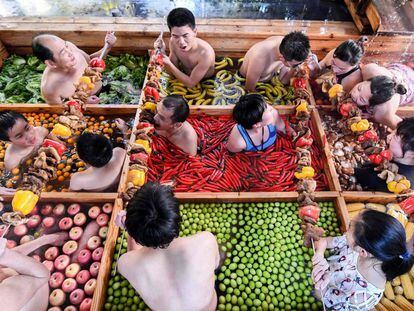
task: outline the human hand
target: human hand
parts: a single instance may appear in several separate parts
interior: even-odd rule
[[[156,41],[154,43],[154,49],[157,50],[165,51],[166,46],[164,40],[163,41],[162,37],[158,37]]]
[[[13,195],[16,191],[16,189],[4,187],[0,187],[0,195]]]
[[[100,102],[100,98],[95,95],[90,95],[92,96],[89,96],[86,103],[89,104],[98,104]]]
[[[312,272],[312,280],[313,280],[315,284],[321,280],[326,272],[329,270],[329,265],[325,258],[324,260],[319,261],[319,263],[315,265],[314,266]]]
[[[172,63],[170,59],[167,55],[164,54],[163,57],[163,61],[164,65],[169,66],[171,66]]]
[[[329,271],[326,271],[322,276],[317,282],[314,282],[315,289],[318,290],[322,296],[325,289],[328,285],[329,284],[331,275]]]
[[[120,118],[116,118],[115,121],[115,123],[117,127],[121,132],[125,134],[128,130],[128,127],[126,123],[123,119]]]
[[[113,31],[109,31],[106,33],[105,40],[105,44],[106,42],[109,46],[110,47],[114,46],[115,42],[116,44],[117,39]]]
[[[49,235],[50,239],[50,244],[57,246],[61,246],[67,241],[69,237],[67,232],[58,232]]]
[[[116,216],[115,221],[115,225],[122,229],[125,229],[125,224],[126,212],[125,210],[121,210]]]

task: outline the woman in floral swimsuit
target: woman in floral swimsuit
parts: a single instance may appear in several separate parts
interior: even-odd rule
[[[414,256],[407,250],[405,230],[399,221],[391,216],[377,211],[368,209],[360,214],[350,222],[348,231],[345,236],[325,238],[315,242],[315,254],[312,260],[314,266],[312,276],[315,284],[316,294],[323,302],[328,310],[354,310],[367,311],[372,309],[381,299],[385,286],[386,281],[408,272],[414,263]],[[327,248],[332,250],[332,256],[327,259],[324,258],[324,253]]]

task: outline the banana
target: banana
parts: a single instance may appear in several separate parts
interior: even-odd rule
[[[243,94],[244,96],[246,92],[245,91],[241,86],[236,85],[235,87],[234,85],[234,89],[237,89],[239,94],[242,96]]]
[[[216,62],[215,61],[215,66],[217,66],[221,65],[225,63],[227,64],[227,60],[226,57],[222,58],[220,61]]]
[[[215,70],[219,70],[224,68],[228,66],[228,63],[226,58],[223,59],[223,60],[218,63],[215,63]]]
[[[206,94],[211,97],[218,97],[223,95],[222,92],[218,91],[219,90],[206,89]]]
[[[238,64],[239,64],[243,63],[244,59],[244,56],[243,58],[239,58],[238,60]]]
[[[188,101],[188,105],[193,105],[194,104],[194,100],[192,99]]]
[[[201,94],[199,92],[199,96],[195,98],[195,100],[199,100],[204,98],[206,95],[206,90],[204,89]]]
[[[221,102],[223,98],[221,97],[215,97],[213,100],[212,105],[221,105]]]
[[[204,104],[205,100],[205,99],[202,98],[202,99],[197,100],[195,103],[195,105],[199,105]]]
[[[187,99],[197,99],[201,94],[199,91],[198,93],[192,94],[187,94],[183,96]]]
[[[229,57],[225,57],[226,60],[229,66],[232,67],[234,66],[234,64],[233,60]]]
[[[176,91],[180,92],[187,93],[187,90],[189,90],[184,87],[178,85],[174,85],[176,86],[173,86],[173,90],[174,92]]]
[[[282,97],[282,93],[281,88],[280,88],[276,86],[274,86],[272,90],[274,95],[275,95],[277,100],[280,100]]]
[[[244,77],[240,76],[238,72],[234,75],[234,77],[235,79],[240,82],[244,82],[246,79]]]
[[[209,99],[205,99],[203,103],[203,105],[209,105],[212,101],[214,99],[211,98],[207,98]]]
[[[263,90],[267,92],[273,92],[273,88],[270,86],[266,84],[262,84],[256,88],[259,90]]]
[[[231,94],[225,93],[223,94],[225,98],[230,99],[237,99],[240,95],[238,91],[236,90]]]
[[[236,80],[233,82],[225,84],[226,89],[227,88],[231,88],[239,84],[240,83]]]
[[[266,97],[268,98],[271,103],[272,103],[276,100],[275,99],[272,95],[271,92],[267,91],[265,91]]]
[[[181,95],[185,97],[187,96],[186,93],[187,92],[174,91],[169,94],[171,95]]]
[[[217,78],[221,80],[221,76],[226,73],[227,73],[227,70],[223,70],[225,69],[218,71],[216,74],[216,78]]]
[[[231,79],[232,77],[231,73],[227,72],[226,74],[222,74],[220,80],[223,84]],[[227,77],[226,75],[227,73]]]

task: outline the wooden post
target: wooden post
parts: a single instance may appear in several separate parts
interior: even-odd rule
[[[2,67],[4,60],[8,58],[9,54],[5,46],[1,40],[0,41],[0,68]]]

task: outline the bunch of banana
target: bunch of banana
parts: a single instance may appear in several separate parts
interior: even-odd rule
[[[215,62],[215,70],[219,70],[228,67],[233,67],[234,65],[234,64],[233,60],[229,57],[225,57],[220,60],[221,61]]]

